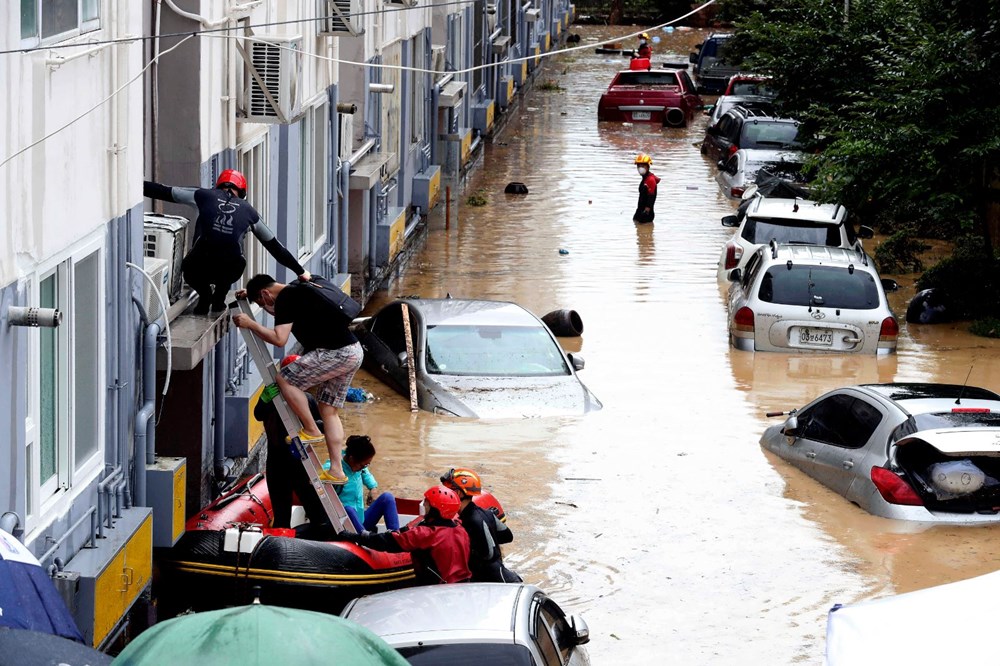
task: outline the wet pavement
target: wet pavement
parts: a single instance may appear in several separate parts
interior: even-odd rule
[[[595,41],[631,30],[572,26],[587,48],[553,58],[496,143],[485,146],[484,163],[461,195],[454,186],[450,220],[446,224],[444,204],[433,211],[426,240],[397,280],[367,308],[401,294],[514,300],[540,315],[558,308],[576,309],[584,320],[584,336],[561,342],[587,360],[580,377],[604,403],[604,410],[586,416],[506,421],[463,420],[410,412],[407,400],[362,371],[355,382],[378,396],[376,403],[346,406],[344,418],[348,431],[370,433],[379,451],[371,468],[385,489],[415,498],[451,466],[473,466],[505,506],[516,541],[505,549],[507,564],[551,594],[566,610],[583,614],[592,632],[589,651],[595,664],[821,664],[830,606],[957,580],[1000,569],[1000,527],[928,527],[879,519],[866,514],[758,447],[768,411],[791,409],[839,385],[880,381],[965,382],[1000,389],[1000,342],[971,336],[958,325],[910,327],[903,320],[915,275],[896,276],[903,288],[890,298],[902,326],[897,357],[887,359],[743,353],[728,348],[723,293],[715,278],[716,260],[730,231],[718,222],[736,207],[718,192],[712,166],[698,152],[705,117],[686,129],[596,123],[597,100],[624,59],[593,52]],[[653,171],[662,178],[653,226],[631,223],[639,182],[632,161],[639,151],[653,155]],[[683,60],[704,31],[661,33],[653,62]],[[508,181],[525,182],[531,193],[519,197],[502,193]],[[489,200],[483,208],[464,205],[467,195],[480,190]],[[563,90],[541,90],[547,80]]]

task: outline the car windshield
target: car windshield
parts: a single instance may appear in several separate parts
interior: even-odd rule
[[[509,643],[455,643],[443,645],[426,645],[396,648],[398,652],[413,666],[466,666],[473,663],[489,664],[491,666],[533,666],[534,662],[529,649],[524,645]]]
[[[772,218],[751,218],[746,219],[741,236],[750,243],[761,245],[774,240],[782,244],[804,244],[823,245],[831,247],[841,247],[841,229],[838,225],[824,224]]]
[[[757,81],[737,81],[733,83],[731,92],[728,94],[742,96],[760,96],[771,97],[775,96],[775,92],[764,83]]]
[[[869,273],[837,267],[782,264],[770,267],[762,277],[760,283],[759,296],[762,301],[784,305],[813,306],[817,307],[862,310],[876,309],[880,304],[880,296],[874,277]]]
[[[772,122],[748,121],[744,125],[742,138],[740,142],[740,148],[773,148],[798,147],[797,139],[798,131],[798,123],[790,122]]]
[[[429,374],[438,374],[480,376],[549,376],[570,374],[561,350],[543,327],[483,325],[438,325],[427,327],[426,367]]]
[[[779,162],[748,162],[744,170],[746,175],[745,180],[752,181],[761,170],[765,170],[771,177],[778,177],[790,180],[795,180],[803,168],[801,164],[792,162],[783,161]]]
[[[619,85],[648,86],[678,86],[677,78],[675,72],[635,71],[633,72],[621,72],[614,84]]]

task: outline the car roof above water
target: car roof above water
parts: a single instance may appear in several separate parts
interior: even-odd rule
[[[911,413],[923,413],[941,411],[949,411],[954,408],[990,406],[989,403],[997,403],[991,406],[996,409],[1000,409],[1000,395],[992,391],[980,387],[949,384],[923,383],[889,383],[885,384],[866,384],[861,387],[899,404]]]
[[[823,224],[837,225],[842,224],[847,212],[841,204],[826,204],[804,199],[757,197],[756,201],[747,209],[747,215],[753,217],[766,217],[805,221]]]
[[[406,299],[402,301],[418,308],[427,326],[448,325],[472,325],[525,326],[536,327],[542,325],[532,313],[519,305],[510,302],[485,300],[443,298],[445,299]]]
[[[874,272],[873,268],[863,253],[852,249],[808,244],[773,244],[761,247],[767,261],[772,264],[791,261],[792,265],[799,264],[814,264],[847,266],[854,265],[856,270],[868,272]]]
[[[363,597],[349,604],[344,613],[345,617],[368,628],[391,643],[406,635],[419,635],[428,640],[432,634],[462,633],[469,636],[489,634],[499,639],[500,635],[510,635],[512,641],[517,619],[515,611],[521,595],[530,595],[537,590],[534,586],[498,583],[467,583],[458,585],[423,586],[392,591]]]

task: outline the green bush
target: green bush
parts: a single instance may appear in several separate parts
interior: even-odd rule
[[[977,336],[995,338],[1000,338],[1000,319],[993,317],[989,317],[977,320],[972,323],[969,328],[970,332]]]
[[[488,204],[488,199],[485,193],[481,190],[469,195],[466,201],[467,205],[478,207],[484,206]]]
[[[991,251],[987,249],[980,236],[962,236],[956,240],[953,254],[929,269],[916,281],[917,290],[935,288],[951,306],[952,316],[959,319],[976,319],[1000,316],[1000,301],[996,298],[997,288],[1000,284],[1000,264]]]
[[[911,228],[904,228],[892,234],[876,248],[874,257],[880,272],[889,273],[909,273],[922,271],[924,267],[918,255],[928,249],[928,245],[915,238]]]

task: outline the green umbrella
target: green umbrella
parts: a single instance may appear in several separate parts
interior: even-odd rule
[[[283,664],[295,664],[407,666],[407,662],[388,644],[368,629],[337,616],[303,610],[256,604],[181,616],[157,624],[140,634],[112,661],[112,666],[137,665],[188,664],[202,666],[249,666]]]

